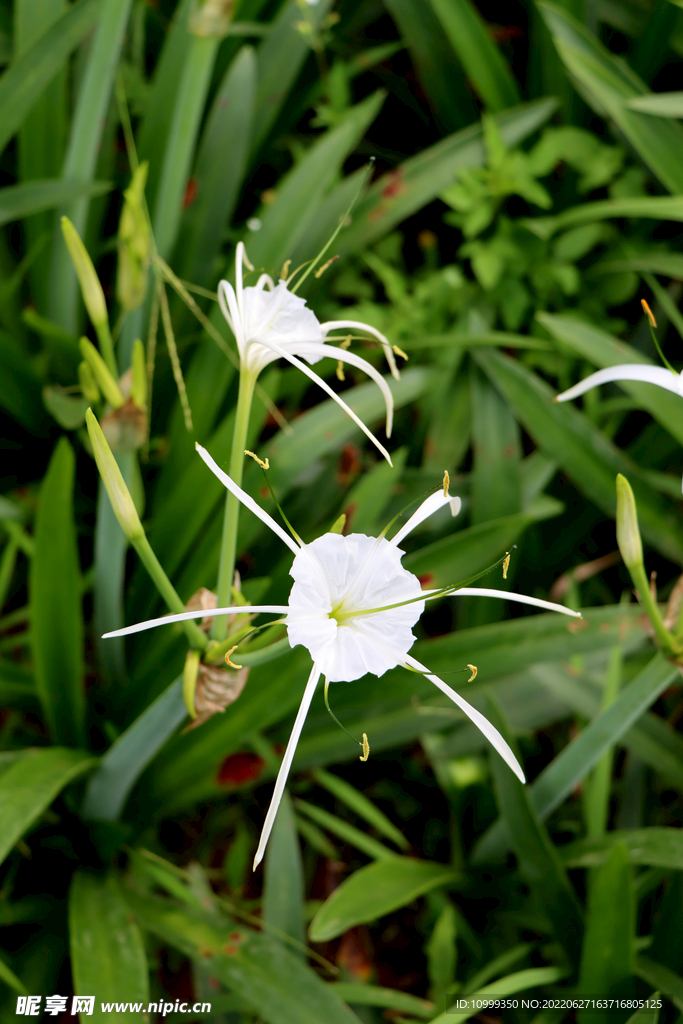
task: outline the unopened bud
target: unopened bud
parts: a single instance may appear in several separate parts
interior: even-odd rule
[[[342,513],[333,524],[330,529],[330,533],[337,534],[343,534],[344,529],[346,524],[346,514]]]
[[[80,350],[107,402],[115,409],[124,405],[125,399],[117,382],[110,372],[102,357],[95,347],[87,338],[83,337],[80,341]]]
[[[83,361],[79,364],[78,371],[79,384],[84,398],[92,405],[100,401],[100,393],[96,379],[90,366],[87,361]]]
[[[616,479],[617,499],[616,528],[618,546],[626,566],[630,569],[643,564],[643,557],[642,544],[638,527],[637,512],[634,496],[628,480],[622,475],[618,474]]]
[[[193,719],[196,718],[195,701],[195,696],[200,657],[200,651],[191,649],[187,653],[183,671],[183,696],[184,702],[189,714]]]
[[[96,463],[116,517],[127,537],[132,541],[144,536],[144,531],[130,493],[121,473],[120,469],[97,420],[91,409],[86,411],[86,423]]]
[[[234,0],[193,0],[188,22],[188,30],[196,36],[215,38],[222,38],[228,33],[234,10]]]
[[[99,334],[103,328],[109,334],[108,315],[104,293],[91,259],[76,229],[67,217],[62,217],[61,223],[63,235],[70,255],[79,280],[82,295],[89,317]]]
[[[148,269],[151,255],[151,241],[149,225],[144,203],[144,190],[147,177],[148,163],[144,162],[136,169],[129,186],[124,193],[124,204],[119,222],[118,241],[117,297],[123,309],[130,311],[137,309],[144,302],[147,286]]]

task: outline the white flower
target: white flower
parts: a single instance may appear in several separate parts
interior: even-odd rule
[[[621,364],[599,370],[556,397],[555,402],[563,402],[571,400],[581,395],[592,388],[609,382],[630,381],[639,381],[653,384],[683,397],[683,372],[679,374],[666,368],[645,364]]]
[[[356,534],[346,536],[328,533],[308,544],[296,543],[258,504],[228,477],[201,446],[195,445],[202,459],[223,484],[282,539],[295,556],[290,573],[295,580],[287,606],[264,605],[248,607],[251,614],[283,614],[291,646],[304,645],[312,655],[313,665],[278,775],[253,866],[260,862],[275,819],[304,722],[321,675],[332,681],[351,681],[369,673],[379,676],[400,664],[424,674],[473,721],[523,783],[524,774],[508,744],[496,729],[454,690],[408,654],[415,640],[412,628],[424,610],[425,598],[443,595],[443,590],[423,591],[417,578],[402,567],[399,543],[421,522],[448,503],[454,516],[460,509],[460,500],[440,491],[428,497],[391,540]],[[553,603],[505,591],[477,588],[449,589],[451,595],[477,595],[507,599],[578,617],[579,613]],[[104,635],[105,637],[122,636],[168,623],[244,610],[233,607],[188,612],[157,618]]]
[[[221,309],[234,335],[242,366],[256,376],[271,362],[284,358],[314,381],[347,412],[391,464],[390,455],[359,418],[319,375],[310,370],[308,364],[312,365],[324,357],[330,357],[363,370],[378,384],[386,402],[386,436],[391,437],[393,413],[393,397],[385,380],[369,362],[346,350],[329,344],[327,336],[330,330],[349,328],[362,330],[372,335],[383,345],[392,375],[398,380],[398,373],[392,348],[385,336],[369,325],[354,321],[338,320],[321,324],[302,298],[289,291],[286,281],[280,280],[276,286],[268,274],[262,274],[254,286],[243,287],[242,264],[253,270],[246,256],[244,245],[240,241],[236,249],[235,288],[224,279],[218,285],[218,298]]]

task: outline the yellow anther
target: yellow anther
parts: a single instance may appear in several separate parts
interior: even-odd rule
[[[394,344],[391,346],[394,353],[402,358],[407,361],[409,357],[398,345]]]
[[[443,482],[444,496],[448,498],[449,491],[450,479],[449,474],[446,469],[444,472]]]
[[[470,669],[471,673],[470,678],[469,676],[468,682],[472,682],[477,676],[478,670],[476,666],[468,663],[466,668]]]
[[[280,279],[286,280],[288,275],[291,264],[291,259],[287,259],[283,265],[280,275]]]
[[[225,662],[229,667],[237,669],[241,669],[243,666],[232,662],[230,659],[230,655],[237,649],[238,645],[236,644],[226,653],[225,658]]]
[[[336,261],[339,257],[337,254],[329,259],[315,272],[314,277],[318,280],[322,275],[329,267],[332,263]]]
[[[645,314],[648,318],[652,327],[656,329],[657,324],[654,316],[649,306],[649,305],[645,299],[641,299],[641,305]]]
[[[507,580],[507,575],[510,563],[510,559],[511,557],[509,552],[507,552],[502,565],[503,574],[503,578]]]
[[[345,374],[342,360],[338,360],[336,369],[336,373],[337,379],[341,382],[345,382]]]
[[[359,759],[363,762],[367,761],[369,757],[370,749],[367,734],[364,732],[362,735],[362,744],[363,753]]]
[[[269,461],[267,457],[264,462],[254,453],[248,450],[244,450],[244,455],[250,456],[253,460],[257,462],[260,467],[265,470],[269,470]]]

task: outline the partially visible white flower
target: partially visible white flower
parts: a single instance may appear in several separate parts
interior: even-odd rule
[[[358,534],[344,535],[328,533],[308,544],[296,543],[258,504],[228,477],[201,446],[195,445],[202,459],[223,484],[288,546],[295,556],[290,573],[295,580],[287,606],[264,605],[248,607],[251,614],[283,614],[291,646],[305,645],[314,661],[278,775],[253,866],[261,861],[275,819],[305,719],[321,675],[330,681],[351,681],[369,673],[380,676],[399,664],[423,673],[473,721],[523,783],[525,777],[511,749],[497,730],[453,689],[408,654],[415,640],[412,630],[430,596],[443,596],[444,590],[422,591],[418,578],[402,567],[399,543],[421,522],[448,503],[454,516],[459,512],[461,503],[442,490],[428,497],[391,540]],[[560,605],[519,594],[485,588],[462,588],[449,591],[452,595],[475,595],[507,599],[577,617],[581,614]],[[188,612],[157,618],[110,633],[106,637],[126,635],[171,622],[244,610],[244,606]]]
[[[563,402],[571,400],[583,394],[593,388],[606,383],[625,381],[637,381],[653,384],[683,397],[683,372],[679,374],[666,368],[645,364],[621,364],[599,370],[554,398],[556,402]]]
[[[391,436],[393,413],[393,397],[385,380],[370,363],[345,349],[329,344],[327,334],[331,330],[348,328],[362,330],[372,335],[383,345],[392,375],[398,380],[398,373],[392,348],[385,336],[368,324],[343,320],[320,323],[303,298],[289,291],[287,282],[281,279],[276,286],[268,274],[262,274],[254,286],[243,287],[242,264],[253,270],[246,256],[244,245],[240,241],[236,250],[235,287],[223,279],[218,285],[218,296],[220,307],[234,335],[242,366],[255,375],[271,362],[284,358],[314,381],[342,407],[390,462],[389,454],[359,418],[319,375],[308,368],[324,357],[329,357],[364,370],[381,389],[386,404],[386,435]]]

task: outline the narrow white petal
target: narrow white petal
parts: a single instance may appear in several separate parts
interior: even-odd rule
[[[295,555],[299,552],[300,548],[277,522],[266,512],[222,470],[218,466],[208,452],[196,442],[195,447],[201,458],[214,474],[224,485],[230,491],[265,524],[277,535],[281,538]]]
[[[454,690],[438,677],[432,674],[420,662],[408,655],[404,660],[412,667],[426,673],[426,677],[431,681],[461,709],[472,721],[496,750],[521,781],[525,783],[525,776],[512,750],[498,731],[483,715]]]
[[[602,369],[592,374],[571,388],[556,397],[556,401],[561,402],[570,400],[599,385],[610,382],[627,381],[639,381],[653,384],[680,395],[681,391],[681,377],[662,367],[643,364],[623,364]]]
[[[415,512],[390,541],[393,546],[397,545],[416,527],[446,504],[450,504],[452,515],[457,515],[461,506],[460,499],[443,494],[443,489],[426,498]]]
[[[257,343],[269,349],[295,366],[316,383],[344,410],[374,444],[392,467],[393,465],[391,458],[387,450],[378,440],[355,413],[333,390],[329,385],[303,362],[282,347],[262,338],[258,338]]]
[[[305,355],[309,354],[334,358],[363,370],[379,387],[384,397],[387,412],[386,419],[386,430],[387,438],[391,436],[393,424],[393,395],[384,378],[370,363],[361,357],[346,350],[329,345],[320,343],[303,342],[296,345],[297,354]]]
[[[237,613],[244,614],[286,614],[289,610],[289,606],[256,606],[247,605],[192,611],[167,615],[148,620],[104,634],[103,639],[125,636],[133,634],[163,625],[184,621]]]
[[[241,315],[238,305],[234,290],[229,282],[225,281],[220,281],[218,288],[218,295],[220,307],[235,337],[236,343],[242,360],[244,357],[245,341]]]
[[[265,286],[268,284],[269,290],[273,290],[275,286],[272,278],[267,274],[263,272],[258,279],[254,287],[258,289],[264,290]]]
[[[387,338],[379,331],[375,328],[367,324],[355,321],[345,320],[339,320],[337,321],[331,321],[321,324],[321,330],[325,333],[331,330],[347,328],[348,327],[363,330],[369,333],[382,343],[392,376],[397,380],[400,379],[392,347]]]
[[[450,596],[480,596],[506,599],[524,604],[531,605],[570,616],[580,618],[582,617],[581,613],[573,610],[565,606],[528,596],[506,591],[483,588],[461,588],[452,592]]]
[[[254,871],[262,859],[271,832],[285,787],[300,735],[321,673],[318,667],[315,663],[311,671],[297,715],[277,777],[274,790],[263,827],[258,847],[253,864]]]

